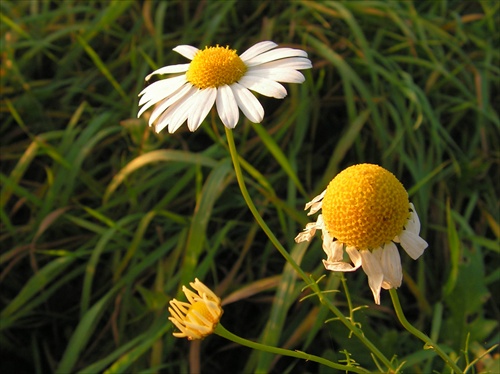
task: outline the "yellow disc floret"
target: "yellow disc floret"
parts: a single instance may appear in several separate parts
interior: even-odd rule
[[[198,324],[203,325],[207,322],[200,319],[197,314],[193,313],[193,310],[197,312],[210,323],[214,324],[218,322],[218,318],[215,318],[210,312],[206,304],[202,301],[198,301],[191,305],[186,315],[187,319]]]
[[[341,172],[332,180],[327,188],[322,205],[323,218],[327,229],[331,236],[348,246],[353,246],[360,250],[365,249],[374,249],[391,240],[400,234],[409,216],[409,204],[408,195],[404,187],[393,174],[378,165],[368,164],[358,164],[350,167]]]
[[[203,50],[198,51],[195,55],[186,74],[187,80],[196,87],[202,89],[211,87],[216,88],[225,85],[230,85],[238,81],[247,71],[247,67],[238,55],[235,50],[229,49],[229,47],[221,47],[217,45],[216,47],[207,47]]]

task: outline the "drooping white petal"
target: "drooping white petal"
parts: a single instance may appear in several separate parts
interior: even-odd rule
[[[323,263],[325,268],[326,269],[330,271],[347,272],[352,272],[356,270],[358,269],[349,263],[341,261],[335,262],[329,262],[326,260],[322,260]]]
[[[271,41],[263,41],[254,45],[241,54],[239,57],[245,62],[254,57],[258,55],[268,51],[278,46],[277,44]]]
[[[410,208],[411,210],[409,218],[406,224],[405,225],[405,229],[417,235],[419,235],[421,226],[419,218],[414,206],[411,202],[410,204]]]
[[[321,194],[315,197],[309,202],[306,204],[304,210],[311,208],[310,213],[309,211],[308,216],[313,214],[317,212],[318,210],[322,208],[322,201],[326,193],[326,188]]]
[[[279,99],[284,98],[287,94],[286,89],[279,83],[273,80],[256,76],[251,76],[245,75],[240,79],[238,83],[251,90],[259,93],[265,96],[272,97]]]
[[[375,302],[378,306],[380,303],[380,293],[383,280],[384,276],[381,266],[378,259],[368,250],[359,251],[362,258],[362,267],[364,271],[368,277],[368,281],[369,285],[374,297]]]
[[[251,121],[255,123],[259,123],[262,121],[264,114],[264,110],[261,104],[249,90],[243,86],[236,83],[230,85],[234,95],[238,106],[246,117]]]
[[[356,248],[352,247],[347,247],[346,251],[354,266],[347,262],[343,261],[343,250],[341,254],[340,249],[344,247],[343,244],[337,242],[336,247],[332,249],[332,256],[337,256],[338,261],[333,261],[323,260],[323,264],[327,270],[334,271],[351,272],[357,270],[361,266],[362,262],[361,256]],[[334,250],[336,252],[334,255]]]
[[[232,90],[227,84],[217,88],[216,106],[218,114],[221,119],[223,123],[227,128],[232,129],[237,125],[239,118],[239,111],[237,103]]]
[[[199,50],[198,48],[188,45],[180,45],[172,49],[174,51],[191,60],[193,59],[195,55]]]
[[[344,245],[337,240],[334,241],[330,236],[327,238],[331,240],[327,241],[324,240],[323,245],[323,249],[327,255],[327,260],[325,260],[329,263],[341,262],[343,259],[343,251],[344,253],[343,246]],[[326,241],[327,245],[324,245]]]
[[[362,264],[362,259],[360,253],[358,249],[352,246],[347,246],[346,248],[346,252],[353,263],[355,267],[355,269],[358,269]]]
[[[248,78],[254,79],[258,77],[280,82],[289,83],[304,83],[305,79],[304,75],[300,72],[296,70],[292,69],[257,69],[249,70],[246,75]]]
[[[193,109],[188,116],[187,122],[189,130],[193,133],[199,127],[202,122],[206,117],[213,106],[216,98],[217,92],[217,88],[207,88],[202,90],[198,90],[193,97],[193,99],[191,104]]]
[[[189,68],[189,64],[179,64],[175,65],[171,65],[160,68],[149,74],[145,79],[147,82],[154,75],[156,75],[178,73],[186,72]]]
[[[408,230],[403,230],[399,236],[399,238],[401,245],[411,258],[415,260],[419,258],[427,247],[428,243],[418,235]]]
[[[303,50],[288,48],[277,48],[279,49],[272,50],[258,55],[250,59],[244,61],[246,65],[250,67],[258,65],[272,61],[292,57],[307,57],[307,53]]]
[[[178,102],[180,100],[186,95],[190,92],[194,92],[192,84],[185,84],[173,95],[162,102],[154,109],[150,117],[149,122],[150,127],[160,115],[171,106]]]
[[[383,288],[388,289],[393,288],[397,288],[401,286],[403,276],[402,269],[401,261],[400,257],[399,252],[396,246],[393,242],[389,242],[384,245],[384,247],[373,251],[373,253],[380,252],[381,256],[380,261],[381,265],[384,275],[384,283],[382,284]]]

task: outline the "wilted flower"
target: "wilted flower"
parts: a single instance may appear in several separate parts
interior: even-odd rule
[[[149,119],[149,126],[156,122],[155,129],[158,133],[167,126],[170,133],[174,132],[187,120],[189,131],[195,131],[206,117],[215,102],[219,116],[226,127],[233,128],[237,125],[239,118],[239,108],[250,121],[257,123],[262,121],[264,114],[263,107],[250,90],[266,96],[282,99],[287,95],[286,89],[278,82],[291,83],[301,83],[306,79],[298,70],[312,68],[311,63],[305,51],[291,48],[278,48],[276,43],[269,41],[263,41],[253,46],[240,55],[228,47],[205,47],[204,51],[188,45],[177,46],[173,50],[192,61],[187,64],[165,66],[147,76],[146,80],[157,74],[177,74],[176,76],[158,81],[145,88],[141,93],[139,117],[150,107],[157,104]]]
[[[188,302],[182,302],[175,299],[170,301],[171,308],[168,309],[171,315],[169,318],[181,332],[174,332],[173,335],[180,338],[186,337],[190,340],[202,339],[208,335],[212,334],[222,315],[221,301],[210,289],[197,279],[190,283],[191,287],[198,292],[198,295],[183,285],[183,291],[187,298]]]
[[[295,238],[296,242],[310,241],[318,228],[322,231],[323,249],[328,256],[323,262],[327,270],[347,272],[354,271],[361,266],[367,275],[369,283],[376,304],[380,304],[380,290],[400,287],[402,280],[402,269],[400,256],[395,243],[400,243],[409,256],[416,260],[429,244],[419,236],[420,222],[413,204],[409,202],[406,190],[393,174],[378,165],[368,164],[358,164],[350,167],[341,172],[331,181],[326,190],[306,205],[305,210],[310,209],[308,216],[322,210],[316,222],[307,224],[306,229]],[[344,249],[353,264],[344,261]]]

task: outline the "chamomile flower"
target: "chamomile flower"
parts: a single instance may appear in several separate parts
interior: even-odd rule
[[[210,289],[197,279],[190,283],[191,287],[198,292],[197,294],[183,285],[183,290],[188,302],[182,302],[175,299],[171,300],[169,310],[171,317],[168,318],[181,332],[173,332],[173,336],[181,338],[185,337],[189,340],[193,340],[202,339],[211,334],[212,334],[222,315],[221,301]]]
[[[380,288],[388,289],[400,287],[402,280],[402,269],[400,255],[395,243],[399,243],[409,256],[415,260],[421,256],[428,244],[419,236],[420,222],[413,204],[409,202],[406,190],[394,175],[380,166],[371,164],[358,164],[345,169],[332,180],[325,191],[306,205],[305,210],[310,209],[309,215],[322,211],[316,222],[307,224],[303,232],[295,238],[295,242],[310,241],[317,230],[321,230],[324,250],[327,256],[323,262],[326,270],[347,272],[354,271],[361,267],[365,271],[376,304],[380,304]],[[344,261],[344,251],[346,252],[351,262]]]
[[[265,96],[283,99],[288,93],[281,83],[301,83],[306,79],[298,70],[307,69],[312,67],[305,51],[291,48],[276,48],[277,44],[270,41],[264,41],[256,44],[240,55],[228,47],[214,46],[201,50],[185,44],[172,49],[192,61],[189,63],[162,67],[146,77],[147,82],[153,75],[176,74],[169,78],[157,81],[147,87],[140,93],[139,109],[138,118],[151,107],[156,105],[149,119],[149,126],[155,125],[155,131],[159,132],[166,127],[170,133],[174,132],[187,120],[189,131],[195,131],[206,117],[215,103],[218,114],[225,126],[232,129],[237,125],[239,118],[239,108],[251,122],[260,123],[264,115],[264,108],[250,91],[254,91]]]

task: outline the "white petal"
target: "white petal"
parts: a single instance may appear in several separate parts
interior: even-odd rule
[[[305,241],[310,241],[315,234],[317,229],[318,229],[317,222],[311,222],[306,225],[306,226],[302,232],[298,234],[295,238],[295,242],[298,243]]]
[[[155,131],[159,132],[168,125],[168,131],[171,133],[175,132],[182,123],[176,123],[176,126],[172,126],[172,121],[175,116],[179,114],[179,109],[182,109],[182,105],[191,98],[193,94],[197,91],[197,88],[189,85],[186,85],[188,88],[186,93],[176,101],[158,118],[157,123],[155,127]],[[184,118],[185,120],[187,117],[187,113]]]
[[[421,227],[419,218],[414,206],[411,202],[410,204],[410,208],[411,210],[410,215],[408,221],[405,225],[405,229],[417,235],[420,233],[420,229]]]
[[[304,210],[311,208],[310,213],[309,211],[308,216],[313,214],[317,212],[318,210],[322,208],[322,201],[326,193],[326,188],[321,194],[315,197],[309,202],[306,204]]]
[[[411,258],[415,260],[419,258],[427,247],[428,243],[418,235],[408,230],[403,230],[399,236],[399,238],[401,245]]]
[[[358,269],[362,264],[362,258],[358,249],[354,247],[350,246],[347,246],[346,248],[346,252],[349,256],[354,265],[354,270]]]
[[[240,79],[238,83],[251,90],[259,93],[265,96],[272,97],[279,99],[284,98],[287,94],[286,89],[280,84],[273,80],[256,76],[248,76],[246,75]]]
[[[177,77],[163,80],[153,83],[152,87],[154,85],[157,83],[162,83],[161,85],[157,85],[149,91],[144,94],[140,100],[139,105],[145,105],[138,111],[138,118],[147,110],[152,106],[161,101],[164,100],[164,101],[174,94],[186,83],[185,76]],[[164,83],[164,81],[168,81]]]
[[[376,304],[380,305],[380,292],[384,276],[382,269],[378,260],[368,249],[359,251],[362,258],[362,267],[364,271],[368,277],[368,282],[373,294],[374,298]]]
[[[217,92],[217,88],[208,88],[197,91],[193,97],[192,107],[192,111],[188,114],[188,127],[191,132],[195,132],[202,122],[206,117],[213,106],[216,98]]]
[[[262,121],[264,114],[264,109],[260,103],[248,89],[237,83],[235,83],[230,86],[232,90],[239,108],[240,108],[244,115],[251,121],[255,123],[259,123]]]
[[[374,252],[378,251],[381,253],[381,257],[380,261],[384,275],[384,283],[387,283],[385,289],[393,288],[397,288],[401,286],[403,276],[402,269],[401,261],[398,249],[394,243],[390,242],[386,243],[384,247],[376,250]]]
[[[279,49],[272,50],[258,55],[252,58],[245,61],[245,63],[248,67],[258,65],[265,63],[276,60],[283,59],[291,57],[307,57],[307,53],[303,50],[288,48],[277,48]]]
[[[186,75],[181,75],[179,76],[173,77],[159,80],[149,85],[143,89],[139,95],[141,97],[139,105],[142,105],[146,102],[155,99],[160,98],[160,100],[168,96],[184,83],[187,82]]]
[[[178,64],[176,65],[172,65],[166,66],[156,70],[147,76],[146,76],[145,80],[147,81],[154,75],[168,74],[185,72],[189,69],[189,64]]]
[[[327,246],[325,246],[325,242],[324,241],[323,248],[323,249],[327,255],[327,260],[325,260],[329,263],[334,263],[339,262],[343,260],[343,244],[341,243],[337,240],[334,241],[330,235],[329,239],[330,239]]]
[[[332,271],[347,272],[351,272],[357,270],[357,267],[354,267],[349,263],[341,261],[335,262],[329,262],[326,260],[322,260],[324,265],[326,269]]]
[[[193,92],[193,86],[188,83],[179,89],[175,94],[161,102],[153,111],[149,119],[149,125],[151,126],[156,120],[163,112],[183,98],[189,92]]]
[[[239,56],[244,62],[260,54],[265,52],[278,46],[277,44],[271,41],[263,41],[258,43],[251,47]]]
[[[194,56],[199,50],[198,48],[188,45],[180,45],[172,49],[174,51],[191,60],[195,57]]]
[[[185,100],[177,107],[175,111],[173,111],[169,123],[169,127],[168,129],[170,133],[175,132],[187,119],[191,111],[195,110],[199,110],[200,108],[195,107],[196,101],[196,92],[198,92],[198,88],[192,87],[193,91],[191,91],[185,95]]]
[[[312,68],[312,64],[310,60],[306,58],[298,57],[290,57],[292,58],[287,58],[269,62],[261,64],[257,66],[250,67],[251,70],[256,69],[270,69],[279,68],[283,69],[286,68],[299,70]]]
[[[256,69],[250,70],[244,76],[254,79],[257,77],[265,78],[270,80],[287,83],[301,83],[305,81],[304,75],[300,72],[294,69]]]
[[[237,125],[239,118],[239,111],[237,103],[232,90],[229,86],[225,85],[217,88],[216,106],[218,114],[221,119],[223,123],[227,128],[232,129]]]

